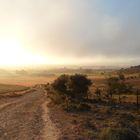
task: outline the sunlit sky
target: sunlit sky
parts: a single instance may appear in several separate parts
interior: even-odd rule
[[[125,65],[135,65],[139,64],[140,60],[140,0],[0,0],[0,66],[30,65],[43,64],[61,64],[94,65],[110,65],[114,66]]]

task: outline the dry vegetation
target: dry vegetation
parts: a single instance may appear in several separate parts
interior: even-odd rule
[[[25,90],[29,87],[24,86],[14,85],[0,84],[0,94],[6,93],[9,92],[15,92]]]
[[[111,128],[128,128],[132,130],[136,133],[140,135],[140,115],[138,111],[132,108],[125,108],[122,106],[118,106],[114,107],[107,105],[106,107],[104,104],[102,105],[98,103],[93,103],[95,104],[90,104],[92,108],[91,111],[87,112],[83,112],[71,113],[65,112],[59,107],[55,105],[51,104],[50,103],[51,110],[51,114],[52,120],[56,123],[57,121],[57,125],[60,129],[62,133],[60,140],[66,140],[64,139],[73,140],[99,140],[100,138],[101,133],[104,129]]]
[[[117,72],[112,71],[108,72],[97,71],[94,73],[89,73],[91,74],[86,73],[91,81],[92,79],[92,86],[90,87],[90,91],[89,100],[86,101],[86,103],[91,109],[86,111],[82,111],[68,112],[63,110],[61,106],[52,102],[49,104],[50,112],[50,116],[52,120],[57,126],[61,132],[60,140],[100,140],[102,135],[107,138],[106,134],[108,132],[112,133],[112,130],[114,133],[114,128],[125,129],[129,129],[128,132],[133,131],[136,135],[140,136],[140,110],[136,106],[136,97],[135,93],[131,93],[127,94],[121,93],[121,99],[122,101],[120,105],[118,95],[113,95],[113,100],[106,100],[104,97],[107,86],[107,82],[106,78],[110,76],[116,76]],[[35,75],[26,75],[14,76],[0,77],[0,82],[5,84],[0,84],[0,93],[1,93],[0,97],[17,97],[25,93],[34,92],[26,86],[32,86],[38,84],[44,84],[51,83],[61,74],[57,73],[51,76]],[[125,73],[126,80],[125,82],[130,84],[136,88],[140,88],[140,80],[139,73]],[[100,100],[95,93],[96,88],[101,89],[102,93]],[[115,140],[113,139],[103,139],[106,140]],[[46,89],[48,85],[44,85]],[[16,85],[10,85],[14,83]],[[0,100],[3,102],[3,99]],[[114,139],[117,140],[119,139]]]
[[[106,76],[99,75],[95,76],[95,75],[91,76],[91,75],[87,78],[90,78],[93,82],[93,84],[90,89],[90,93],[89,100],[86,101],[86,105],[87,104],[91,107],[91,111],[76,111],[68,112],[63,110],[62,107],[57,104],[51,103],[50,102],[51,113],[51,117],[55,124],[56,122],[59,129],[60,128],[62,134],[59,140],[101,140],[138,140],[140,139],[136,136],[140,136],[140,111],[138,107],[137,109],[136,102],[136,97],[135,92],[130,93],[126,94],[121,93],[121,104],[119,101],[118,95],[113,95],[113,96],[112,100],[108,99],[106,100],[104,97],[105,91],[107,87],[107,83]],[[125,74],[126,80],[125,82],[131,84],[135,88],[140,88],[140,78],[137,74],[132,76]],[[100,88],[102,92],[101,98],[98,98],[95,94],[95,90],[96,88]],[[113,76],[116,75],[111,73]],[[139,99],[140,101],[140,96]],[[123,139],[121,138],[124,137]]]
[[[8,76],[6,77],[0,77],[0,83],[6,84],[10,84],[11,86],[11,84],[15,85],[30,86],[34,86],[32,85],[47,83],[52,81],[57,77],[55,76],[50,77],[48,76],[49,77],[39,76],[14,76],[10,77]]]

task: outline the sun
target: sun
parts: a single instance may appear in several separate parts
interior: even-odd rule
[[[14,39],[13,38],[9,39],[0,39],[0,66],[16,66],[31,64],[41,64],[46,62],[46,58],[45,58],[42,56],[38,54],[34,54],[34,52],[30,52],[26,49],[29,47],[25,47],[23,42],[18,39]]]

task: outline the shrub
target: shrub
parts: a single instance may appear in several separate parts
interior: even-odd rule
[[[53,92],[50,93],[52,94],[49,94],[50,99],[54,102],[52,103],[58,104],[62,104],[64,102],[65,98],[66,97],[62,94],[58,94],[58,93],[53,91]]]
[[[90,106],[88,104],[82,103],[84,100],[88,95],[89,89],[90,84],[91,86],[91,81],[84,75],[78,74],[74,74],[76,75],[62,75],[55,80],[52,84],[52,91],[53,91],[51,95],[50,95],[53,102],[59,104],[63,107],[64,110],[69,111],[88,111],[90,110]]]
[[[101,97],[101,90],[98,88],[96,88],[95,93],[98,99]]]
[[[71,96],[71,98],[78,100],[80,100],[80,101],[86,97],[88,96],[89,87],[91,84],[91,80],[90,80],[84,75],[80,74],[76,74],[71,76],[70,75],[70,79],[67,84],[69,92],[70,92]]]
[[[76,74],[74,75],[70,75],[72,76],[66,75],[62,75],[55,80],[52,84],[53,89],[59,93],[60,94],[62,94],[69,98],[72,98],[70,99],[79,101],[83,100],[86,97],[88,96],[89,87],[91,84],[91,80],[90,80],[84,75],[80,74]]]
[[[77,104],[73,102],[70,100],[67,99],[61,104],[64,110],[67,111],[77,111]]]
[[[77,105],[79,106],[76,108],[80,111],[88,111],[92,108],[87,104],[85,103],[81,103]]]
[[[58,91],[59,93],[63,93],[63,94],[67,92],[67,84],[69,76],[67,75],[63,75],[59,76],[52,84],[52,88],[53,86],[54,90]]]
[[[131,130],[130,129],[120,128],[107,128],[109,129],[104,129],[101,134],[101,140],[139,140],[138,136]]]
[[[120,73],[119,75],[119,79],[124,81],[125,79],[125,78],[124,74]]]
[[[111,94],[111,98],[113,94],[117,94],[121,95],[121,93],[128,93],[132,91],[132,85],[130,85],[122,80],[118,79],[120,78],[114,77],[109,77],[111,78],[107,79],[108,87],[108,91],[107,91],[110,96]]]
[[[87,104],[83,103],[79,103],[73,102],[70,100],[66,100],[62,105],[62,106],[64,110],[73,112],[76,111],[88,111],[92,108]]]
[[[131,114],[127,113],[124,113],[120,114],[120,115],[119,119],[123,120],[126,121],[124,120],[131,121],[132,121],[136,118]]]

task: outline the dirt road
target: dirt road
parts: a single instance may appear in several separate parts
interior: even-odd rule
[[[47,140],[51,138],[52,136],[52,140],[57,140],[57,135],[53,134],[55,133],[55,128],[52,123],[49,117],[48,116],[49,114],[47,110],[47,104],[44,91],[43,88],[39,87],[35,89],[37,90],[30,93],[20,96],[11,98],[11,97],[4,98],[0,98],[0,140]],[[50,133],[49,137],[48,136],[44,134]],[[49,129],[50,126],[54,128]],[[50,134],[51,130],[54,132]],[[47,118],[44,117],[46,116]]]

